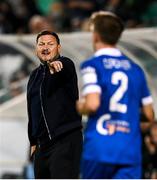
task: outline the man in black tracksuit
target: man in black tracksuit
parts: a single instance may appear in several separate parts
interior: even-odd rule
[[[32,72],[28,83],[27,92],[28,118],[29,116],[28,130],[28,134],[31,146],[31,154],[34,160],[34,166],[35,178],[43,179],[49,178],[53,179],[58,178],[62,179],[63,178],[78,178],[79,173],[80,159],[82,148],[81,117],[77,114],[75,106],[78,95],[77,77],[74,64],[70,59],[59,55],[60,47],[60,41],[58,36],[55,32],[43,31],[37,35],[37,42],[36,49],[37,55],[41,62],[40,66]]]

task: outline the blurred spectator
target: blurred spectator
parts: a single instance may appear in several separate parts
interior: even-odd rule
[[[30,18],[32,16],[35,14],[40,14],[40,13],[36,6],[35,1],[36,0],[20,0],[14,1],[8,0],[4,0],[0,2],[0,29],[1,33],[27,33],[27,25]]]
[[[41,12],[43,15],[48,15],[52,5],[54,4],[52,3],[56,3],[61,1],[59,0],[43,0],[45,1],[41,0],[36,0],[36,4],[38,8]]]
[[[65,10],[65,4],[61,1],[58,0],[58,1],[53,2],[50,6],[50,7],[49,11],[48,16],[51,22],[53,22],[54,28],[55,26],[55,31],[60,32],[68,32],[70,29],[70,22],[68,18],[67,13]]]
[[[19,13],[17,17],[18,17],[18,21],[19,25],[17,31],[17,33],[26,33],[30,32],[28,30],[28,24],[31,17],[37,14],[40,14],[40,12],[36,6],[35,0],[21,0],[20,3],[20,7],[21,11],[19,11]]]
[[[121,0],[108,0],[105,8],[104,9],[108,11],[110,11],[116,13],[116,10],[119,5]]]
[[[144,0],[137,0],[139,1],[133,0],[124,0],[126,1],[120,0],[112,0],[113,2],[114,8],[114,12],[118,15],[125,21],[126,27],[137,27],[146,26],[146,22],[145,24],[144,20],[145,22],[144,15],[148,16],[144,13],[146,13],[149,6],[154,7],[154,5],[152,4],[154,0],[148,0],[144,2],[142,1]]]
[[[81,31],[87,31],[87,33],[90,29],[88,28],[90,27],[89,24],[89,19],[87,18],[83,20],[81,24]]]
[[[35,14],[41,14],[41,13],[36,4],[36,0],[15,0],[17,1],[10,0],[6,0],[12,7],[13,11],[15,12],[16,16],[20,18],[21,17],[28,18]]]
[[[16,20],[17,20],[15,15],[10,4],[8,2],[4,1],[0,1],[0,33],[15,33],[16,29]]]
[[[53,30],[60,32],[79,31],[83,30],[87,30],[86,25],[89,17],[94,11],[99,10],[105,10],[113,12],[122,18],[125,23],[125,26],[129,28],[136,27],[148,27],[157,25],[157,14],[156,7],[157,9],[157,4],[156,0],[148,0],[144,2],[141,0],[135,1],[137,0],[124,0],[126,1],[120,0],[86,0],[15,0],[17,1],[9,0],[0,0],[0,33],[32,33],[29,29],[29,22],[31,18],[35,15],[41,15],[53,24]],[[43,29],[45,28],[43,24]]]
[[[29,32],[33,34],[37,34],[38,33],[44,29],[49,29],[47,30],[53,31],[54,29],[53,25],[52,24],[49,20],[49,19],[43,16],[37,15],[33,16],[30,20],[29,23],[28,27],[29,25]]]
[[[143,12],[141,19],[142,17],[143,25],[146,26],[157,26],[157,2],[156,0],[152,0],[147,7],[147,8],[144,13]]]
[[[73,31],[79,31],[81,28],[81,24],[83,20],[90,16],[92,12],[97,10],[98,7],[97,4],[96,0],[90,1],[92,0],[63,0],[64,4],[65,2],[66,7],[66,11],[68,14],[68,16],[70,20],[71,27]]]

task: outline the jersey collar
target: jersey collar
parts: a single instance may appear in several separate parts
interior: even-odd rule
[[[95,52],[94,56],[97,56],[95,57],[103,55],[115,56],[118,57],[116,56],[121,56],[122,54],[119,49],[115,48],[101,48],[103,49],[99,49],[99,50]]]

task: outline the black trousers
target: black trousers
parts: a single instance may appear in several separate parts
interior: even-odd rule
[[[51,143],[51,144],[46,146],[42,145],[42,146],[38,145],[36,150],[34,154],[34,168],[35,178],[38,179],[75,179],[79,178],[80,166],[80,161],[83,141],[82,134],[81,130],[77,130],[72,132],[71,132],[59,138],[53,143],[53,139]]]

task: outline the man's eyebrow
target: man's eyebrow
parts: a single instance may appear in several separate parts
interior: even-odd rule
[[[46,42],[41,40],[42,41],[38,41],[38,43],[56,43],[54,41],[50,41]]]

